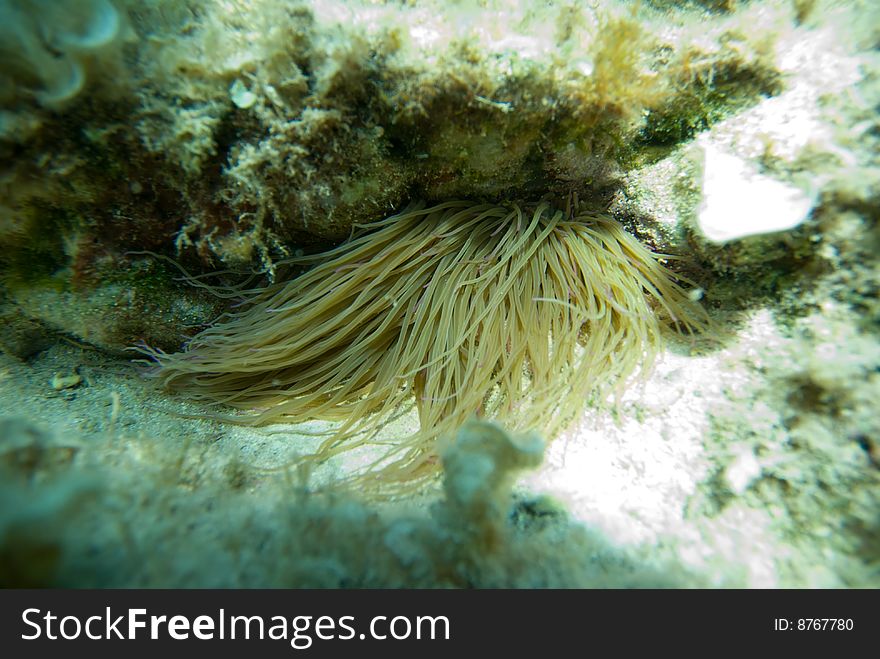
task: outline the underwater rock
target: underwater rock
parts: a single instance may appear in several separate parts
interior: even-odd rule
[[[180,469],[190,467],[174,457],[144,470],[139,448],[115,453],[115,469],[71,469],[69,461],[33,480],[34,467],[9,459],[10,452],[40,446],[46,455],[57,441],[25,421],[0,417],[0,553],[0,582],[3,586],[130,587],[547,587],[670,586],[696,583],[675,564],[652,563],[634,553],[610,545],[598,535],[567,518],[561,509],[539,526],[515,525],[512,520],[514,476],[518,470],[535,467],[541,461],[543,445],[538,437],[516,437],[485,421],[467,424],[449,446],[444,458],[446,472],[445,495],[421,513],[380,510],[342,492],[328,496],[290,491],[286,482],[264,483],[256,494],[230,491],[223,480],[206,475],[183,488]],[[125,469],[140,464],[138,479],[124,476]]]

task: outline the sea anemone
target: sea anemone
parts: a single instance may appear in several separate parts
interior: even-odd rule
[[[452,436],[471,416],[495,418],[514,431],[536,430],[550,439],[581,415],[590,401],[600,404],[612,397],[635,371],[648,367],[661,345],[665,325],[690,334],[706,329],[709,320],[702,308],[691,300],[680,279],[660,263],[666,257],[652,253],[611,218],[540,203],[534,206],[479,204],[456,200],[427,208],[417,205],[395,216],[360,227],[349,241],[324,253],[290,260],[291,265],[312,266],[300,276],[249,293],[246,305],[195,336],[180,354],[152,351],[162,383],[195,399],[250,411],[222,416],[231,421],[256,425],[322,419],[337,421],[314,457],[319,459],[375,441],[391,418],[416,406],[420,428],[392,443],[380,460],[365,468],[369,483],[386,486],[411,484],[438,471],[438,439]]]

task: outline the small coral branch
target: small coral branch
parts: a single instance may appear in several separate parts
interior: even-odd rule
[[[381,462],[381,482],[405,483],[437,471],[437,439],[451,435],[473,415],[499,419],[516,432],[535,429],[552,438],[581,413],[590,400],[604,401],[641,367],[647,367],[661,344],[664,323],[688,333],[706,329],[707,317],[659,260],[612,219],[589,214],[564,212],[544,203],[526,208],[454,201],[428,208],[416,207],[367,226],[348,242],[323,254],[295,259],[296,264],[314,264],[304,275],[253,292],[248,306],[195,336],[182,353],[154,353],[161,382],[195,399],[253,412],[224,419],[252,424],[326,419],[339,422],[319,450],[319,459],[373,441],[388,420],[414,404],[419,413],[420,429],[398,441]]]
[[[544,443],[537,435],[510,436],[503,429],[487,422],[471,421],[462,427],[453,443],[442,453],[446,499],[441,513],[449,518],[445,520],[471,543],[487,549],[496,549],[502,542],[509,523],[508,516],[511,505],[511,490],[515,473],[521,470],[539,466],[543,459]]]

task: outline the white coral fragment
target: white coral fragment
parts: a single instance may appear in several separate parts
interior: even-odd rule
[[[702,188],[702,202],[698,214],[698,227],[709,241],[721,243],[757,235],[789,230],[798,226],[808,217],[815,201],[814,195],[808,194],[799,188],[759,173],[744,161],[710,144],[704,144],[705,160]]]

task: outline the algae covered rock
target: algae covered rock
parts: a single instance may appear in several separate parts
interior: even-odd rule
[[[256,2],[91,0],[75,4],[46,0],[4,0],[1,7],[16,46],[0,50],[8,92],[0,95],[0,269],[31,316],[78,337],[117,349],[144,330],[110,331],[120,338],[84,336],[82,321],[69,326],[34,308],[54,289],[70,295],[44,306],[78,305],[117,315],[121,300],[113,290],[94,291],[95,273],[139,267],[127,252],[148,250],[180,259],[194,274],[226,267],[275,275],[276,263],[303,250],[345,239],[355,224],[378,220],[413,200],[561,201],[573,195],[594,211],[605,210],[630,173],[662,157],[719,120],[782,89],[776,43],[794,24],[791,8],[776,3],[738,12],[709,14],[689,6],[561,3],[539,6],[501,1],[458,5],[260,0]],[[147,328],[153,311],[134,302],[131,316],[110,323]],[[192,317],[173,321],[180,330]]]

